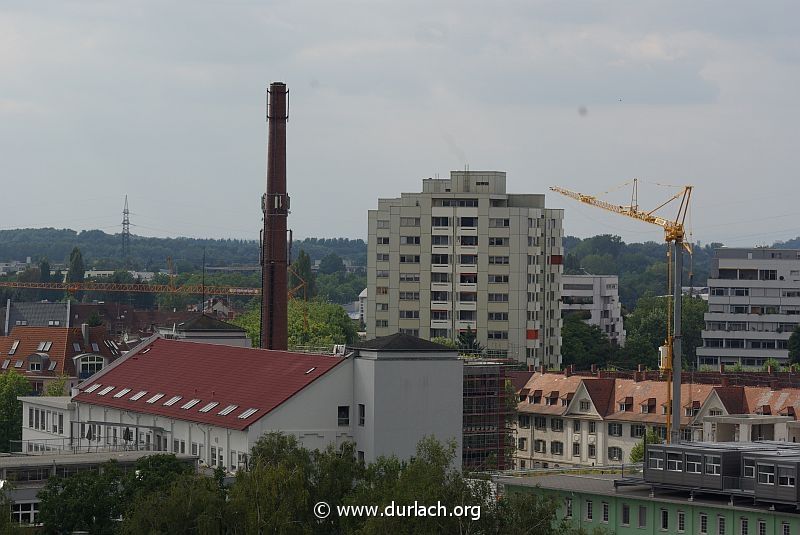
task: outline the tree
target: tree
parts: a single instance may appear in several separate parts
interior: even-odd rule
[[[794,330],[790,336],[788,343],[789,358],[791,363],[800,363],[800,325],[794,329]]]
[[[59,375],[54,381],[48,382],[44,390],[44,396],[63,396],[68,394],[66,391],[66,385],[68,380],[68,376],[64,375]]]
[[[447,347],[453,349],[457,349],[457,345],[455,341],[449,338],[443,337],[435,337],[430,340],[433,342]]]
[[[479,355],[483,353],[484,347],[479,343],[475,332],[468,326],[467,330],[459,332],[456,343],[458,349],[460,354],[473,355]]]
[[[39,492],[40,506],[39,520],[44,524],[46,533],[69,533],[80,530],[98,534],[109,534],[115,532],[116,520],[123,512],[123,474],[114,460],[102,465],[99,473],[92,471],[82,471],[65,478],[51,477],[43,489]]]
[[[10,370],[0,374],[0,419],[3,423],[0,427],[0,449],[5,452],[11,451],[11,440],[21,441],[22,418],[22,403],[18,400],[19,396],[30,395],[32,388],[28,380],[14,370]]]
[[[606,334],[601,331],[596,325],[590,325],[586,323],[576,315],[570,315],[563,319],[562,336],[562,356],[564,365],[574,364],[577,369],[582,370],[589,369],[593,363],[602,367],[606,365],[612,354],[612,346]]]
[[[89,327],[95,327],[103,325],[103,320],[97,310],[95,310],[88,316],[87,323]]]
[[[642,440],[633,447],[630,454],[630,463],[640,463],[644,461],[645,447],[645,442],[648,444],[659,444],[663,442],[660,436],[652,428],[646,432],[646,433]]]
[[[81,282],[84,280],[85,272],[85,267],[81,251],[77,246],[72,249],[69,258],[69,265],[67,275],[67,282]]]
[[[345,268],[343,261],[336,253],[331,252],[320,260],[319,272],[328,275],[339,272],[343,272]]]
[[[301,297],[307,299],[313,298],[316,294],[315,277],[311,269],[311,261],[309,256],[301,249],[297,259],[292,263],[289,275],[289,289],[302,288],[297,290],[296,297]]]

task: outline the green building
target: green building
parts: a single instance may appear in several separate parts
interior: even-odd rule
[[[590,533],[597,527],[618,535],[655,535],[678,534],[707,535],[800,535],[800,513],[795,506],[788,505],[757,503],[747,498],[710,494],[664,489],[649,484],[615,485],[615,481],[620,479],[620,475],[558,475],[516,477],[502,476],[496,479],[503,487],[505,493],[532,492],[554,496],[560,501],[560,516],[569,519],[575,527],[580,527]]]

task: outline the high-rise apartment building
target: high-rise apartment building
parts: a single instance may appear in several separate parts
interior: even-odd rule
[[[452,171],[449,179],[424,179],[422,193],[402,193],[400,198],[378,200],[378,210],[369,210],[368,283],[366,322],[368,338],[400,332],[426,338],[443,337],[456,339],[459,333],[471,329],[490,356],[512,358],[525,363],[560,367],[561,323],[559,306],[563,253],[563,210],[546,208],[543,194],[506,194],[506,173],[493,171]]]
[[[625,346],[625,333],[619,298],[618,279],[617,275],[562,275],[562,316],[565,317],[570,314],[579,314],[589,325],[595,325],[608,336],[610,340],[620,346]]]
[[[800,250],[759,248],[753,249],[720,248],[716,250],[708,281],[709,290],[708,311],[705,315],[705,328],[702,332],[703,347],[697,349],[698,365],[725,365],[762,366],[769,357],[785,362],[788,358],[788,339],[800,321]]]

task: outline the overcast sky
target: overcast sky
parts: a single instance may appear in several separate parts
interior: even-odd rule
[[[288,187],[293,203],[289,224],[297,237],[366,237],[367,209],[377,208],[377,198],[421,190],[421,179],[462,169],[507,171],[509,193],[542,193],[553,184],[597,195],[635,177],[649,183],[696,185],[691,218],[695,240],[747,247],[800,236],[798,167],[800,111],[800,2],[593,2],[379,1],[57,1],[0,0],[0,229],[47,226],[120,232],[124,195],[129,196],[133,232],[140,235],[257,238],[261,224],[260,197],[265,189],[265,89],[272,80],[289,85]],[[550,194],[546,204],[564,208],[566,232],[580,237],[613,232],[628,241],[661,240],[660,229]],[[658,186],[640,188],[641,207],[654,207],[676,190]],[[611,201],[626,202],[627,189],[606,194]]]

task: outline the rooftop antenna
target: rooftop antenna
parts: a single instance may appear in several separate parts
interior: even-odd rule
[[[204,246],[203,253],[202,269],[201,290],[202,294],[201,301],[201,314],[205,314],[205,282],[206,260],[206,249]]]

